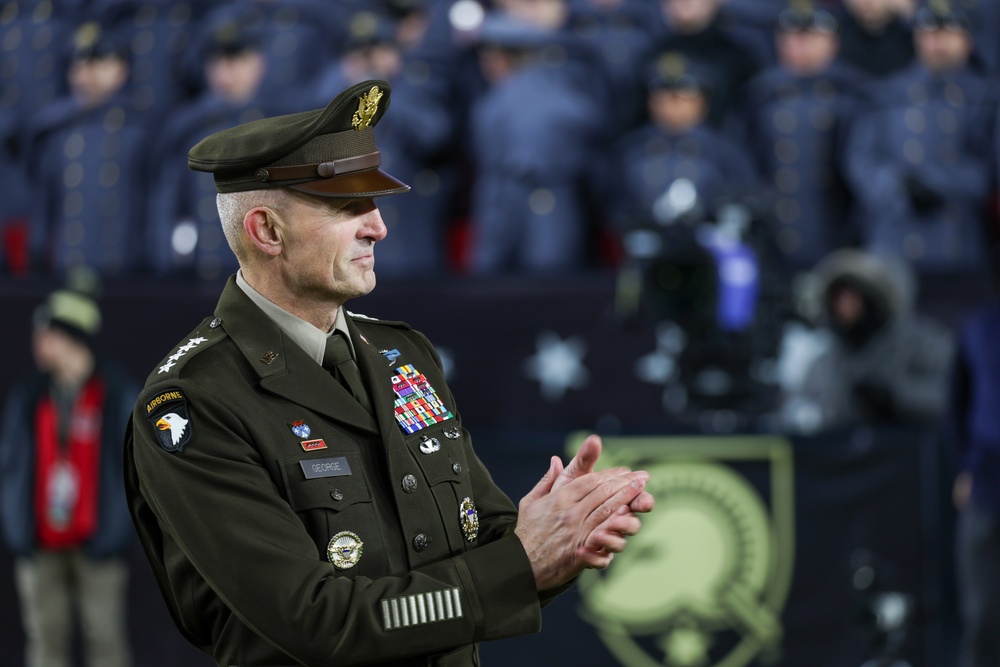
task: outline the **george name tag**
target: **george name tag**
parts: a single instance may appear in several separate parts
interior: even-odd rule
[[[304,460],[300,461],[305,477],[308,479],[351,475],[351,471],[346,457],[333,457],[329,458]]]

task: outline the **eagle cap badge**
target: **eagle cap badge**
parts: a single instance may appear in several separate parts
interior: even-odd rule
[[[360,130],[369,126],[372,120],[378,111],[378,105],[383,95],[382,91],[377,86],[373,86],[370,90],[359,98],[358,110],[354,114],[352,118],[352,127],[356,130]]]

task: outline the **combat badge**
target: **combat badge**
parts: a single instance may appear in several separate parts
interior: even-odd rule
[[[346,570],[351,568],[359,562],[363,551],[363,543],[357,534],[349,531],[342,531],[332,536],[327,549],[328,559],[338,570]]]
[[[146,402],[146,407],[147,420],[153,430],[154,437],[163,449],[169,452],[182,452],[185,446],[191,439],[193,432],[193,428],[189,414],[187,402],[182,392],[178,389],[170,389],[161,392]]]
[[[434,453],[441,449],[440,441],[436,438],[428,438],[427,436],[423,436],[419,445],[419,448],[422,453],[426,455]]]
[[[462,532],[468,542],[472,542],[476,540],[478,534],[479,524],[478,513],[472,500],[468,497],[465,497],[460,506],[460,520]]]

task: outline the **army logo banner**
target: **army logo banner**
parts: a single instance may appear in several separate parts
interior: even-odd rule
[[[781,613],[789,592],[794,554],[793,466],[790,443],[779,437],[623,437],[604,439],[603,467],[623,465],[650,471],[647,488],[657,499],[656,509],[643,517],[644,528],[605,571],[588,570],[580,575],[581,617],[593,626],[611,653],[626,667],[744,667],[759,658],[776,657],[783,637]],[[578,450],[584,436],[573,436],[567,445],[571,454]]]

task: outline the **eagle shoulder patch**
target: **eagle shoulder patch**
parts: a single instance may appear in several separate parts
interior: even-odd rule
[[[173,388],[160,391],[147,401],[145,405],[147,420],[153,432],[154,437],[163,449],[169,452],[181,452],[192,437],[193,429],[186,399],[180,389]]]

